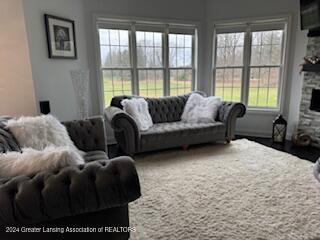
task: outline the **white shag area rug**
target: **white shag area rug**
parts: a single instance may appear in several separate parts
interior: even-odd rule
[[[209,145],[193,148],[188,151],[173,150],[136,157],[136,166],[139,174],[142,192],[142,197],[129,205],[131,227],[135,227],[136,231],[131,233],[131,239],[137,240],[168,239],[180,240],[193,239],[209,240],[220,239],[240,240],[245,239],[267,239],[284,240],[320,239],[320,184],[314,177],[312,171],[312,163],[248,140],[244,139],[235,141],[228,145]]]

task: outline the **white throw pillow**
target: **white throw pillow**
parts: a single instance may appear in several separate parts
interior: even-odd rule
[[[221,99],[218,97],[213,96],[209,97],[204,97],[199,94],[195,93],[192,93],[189,97],[185,106],[184,109],[181,119],[183,122],[194,123],[208,123],[215,122],[215,120],[217,116],[218,110],[221,105]]]
[[[79,152],[79,154],[83,155],[82,151],[78,150],[70,138],[66,129],[64,125],[56,118],[51,115],[40,115],[42,116],[30,117],[21,117],[17,119],[12,119],[8,121],[7,126],[17,140],[20,146],[24,148],[32,148],[38,150],[42,150],[49,146],[67,146]]]
[[[136,122],[138,127],[141,131],[145,131],[149,129],[153,124],[153,122],[148,109],[148,104],[146,100],[142,98],[134,98],[130,99],[126,99],[121,101],[122,107],[123,105],[123,110],[131,116]]]
[[[31,148],[23,148],[22,153],[18,152],[9,152],[4,154],[0,154],[0,177],[13,177],[21,175],[26,175],[38,173],[38,172],[48,170],[54,170],[68,166],[73,165],[84,164],[83,158],[73,149],[69,147],[55,147],[51,146],[43,149],[43,151],[39,151]]]

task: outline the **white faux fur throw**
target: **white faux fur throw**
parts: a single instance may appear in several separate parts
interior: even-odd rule
[[[76,148],[69,136],[65,126],[60,123],[58,119],[50,115],[41,115],[43,116],[31,117],[22,117],[18,119],[13,119],[8,121],[7,126],[17,140],[22,149],[22,153],[18,152],[9,152],[5,154],[0,154],[0,177],[12,177],[25,174],[33,174],[45,170],[53,170],[70,165],[83,164],[84,160],[82,156],[84,153]]]
[[[9,152],[5,154],[0,154],[0,177],[13,177],[21,175],[25,175],[34,174],[46,170],[54,170],[65,167],[70,165],[74,165],[83,164],[84,162],[83,158],[73,149],[69,147],[57,147],[49,146],[40,151],[30,148],[22,148],[23,153],[17,152]]]
[[[153,124],[153,122],[148,109],[148,104],[146,100],[142,98],[134,98],[130,99],[126,99],[121,101],[121,103],[125,112],[129,114],[135,121],[136,122],[138,127],[141,131],[145,131],[149,129]]]
[[[204,97],[197,93],[192,93],[189,97],[185,106],[181,119],[183,122],[194,123],[208,123],[215,122],[218,110],[221,104],[221,99],[218,97],[213,96],[209,97]]]
[[[64,125],[62,125],[58,119],[51,115],[40,115],[42,116],[30,117],[21,117],[17,119],[13,119],[8,121],[7,126],[17,140],[20,146],[26,148],[32,148],[38,150],[42,150],[49,146],[68,146],[81,154],[83,153],[78,150],[70,138],[66,129]]]

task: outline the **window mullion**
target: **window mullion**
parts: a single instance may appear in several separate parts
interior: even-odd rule
[[[243,65],[242,86],[242,90],[241,100],[246,106],[248,103],[249,94],[250,76],[250,70],[251,50],[251,43],[252,39],[250,26],[247,26],[247,28],[244,41],[244,46]]]
[[[193,92],[196,88],[196,74],[195,59],[195,35],[192,35],[192,51],[191,49],[192,53],[192,84],[191,86]]]
[[[279,106],[281,113],[283,110],[283,103],[284,99],[283,97],[284,75],[284,71],[285,57],[287,49],[286,50],[287,34],[288,32],[287,27],[288,27],[286,24],[283,30],[283,35],[282,37],[280,46],[281,46],[281,54],[279,70],[279,78],[278,89],[278,93],[277,106]]]
[[[169,60],[169,26],[168,24],[165,28],[163,36],[163,46],[162,50],[163,60],[163,65],[164,69],[163,76],[163,85],[164,93],[163,91],[164,96],[169,96],[170,94],[170,79]]]
[[[135,95],[139,95],[139,79],[138,75],[137,56],[137,50],[136,37],[136,33],[135,24],[133,24],[131,25],[130,38],[130,42],[131,58],[132,76],[132,93]]]
[[[216,61],[217,63],[217,34],[216,29],[214,29],[213,40],[213,48],[214,50],[212,54],[213,54],[212,73],[213,86],[211,87],[213,87],[212,92],[215,97],[216,93],[216,79],[217,81],[216,76],[217,66]]]

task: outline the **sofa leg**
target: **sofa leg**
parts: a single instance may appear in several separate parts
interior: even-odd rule
[[[189,146],[190,145],[183,145],[182,148],[184,151],[188,150]]]

